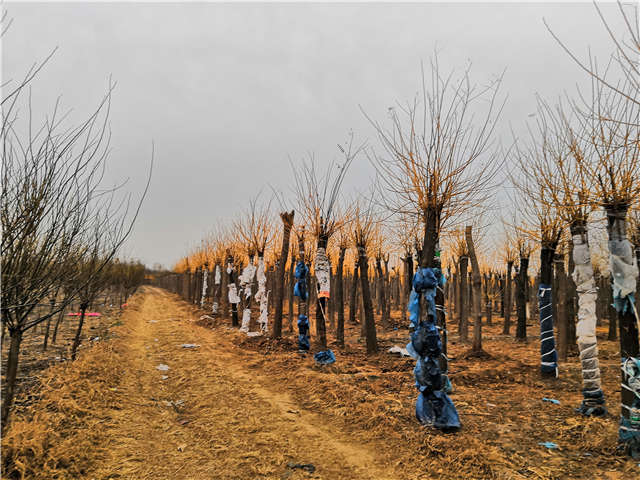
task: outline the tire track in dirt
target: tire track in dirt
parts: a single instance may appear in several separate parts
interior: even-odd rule
[[[118,387],[122,408],[113,411],[104,433],[109,454],[108,460],[98,466],[91,478],[172,479],[297,479],[308,478],[331,479],[390,479],[398,477],[376,461],[376,452],[350,439],[349,435],[332,426],[322,415],[306,410],[292,400],[285,387],[248,365],[252,354],[235,348],[229,340],[193,323],[188,307],[158,289],[146,286],[135,311],[127,312],[121,334],[119,350],[126,365],[126,374]],[[317,470],[312,474],[287,467],[288,462],[314,464]],[[196,349],[180,348],[183,343],[195,343],[201,346]],[[165,372],[155,369],[158,364],[167,364],[170,370]]]

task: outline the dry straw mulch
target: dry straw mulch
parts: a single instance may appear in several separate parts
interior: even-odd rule
[[[456,434],[444,434],[419,426],[414,417],[413,360],[384,353],[387,347],[406,342],[407,330],[380,332],[381,354],[366,358],[357,326],[348,325],[346,348],[334,348],[338,361],[329,367],[316,367],[311,357],[297,354],[294,334],[277,341],[262,337],[250,338],[228,327],[228,320],[198,324],[199,313],[172,295],[148,287],[133,300],[133,309],[125,314],[116,339],[86,349],[76,361],[45,370],[35,402],[17,412],[2,445],[4,477],[44,479],[83,478],[167,479],[174,478],[300,479],[305,478],[348,479],[469,479],[581,478],[598,479],[640,479],[640,467],[616,451],[619,377],[616,343],[601,341],[603,380],[611,415],[602,419],[585,419],[572,410],[580,401],[580,369],[575,357],[561,367],[561,378],[553,382],[538,378],[538,340],[533,336],[526,345],[499,334],[500,326],[486,328],[485,348],[491,355],[480,359],[465,355],[470,346],[451,341],[453,397],[464,427]],[[171,366],[164,381],[155,367],[160,362]],[[288,466],[313,463],[314,473]],[[551,451],[538,444],[549,440],[560,447]],[[200,348],[189,350],[180,348],[181,343],[198,343]],[[541,401],[544,396],[559,399],[560,405]]]

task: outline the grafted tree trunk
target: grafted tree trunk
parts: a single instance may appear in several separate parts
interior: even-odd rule
[[[408,302],[409,294],[411,290],[411,285],[413,274],[413,258],[411,252],[407,251],[402,259],[403,263],[404,281],[400,286],[402,294],[401,295],[401,304],[402,320],[405,324],[407,320],[407,314]]]
[[[331,269],[326,254],[326,249],[328,241],[328,237],[320,236],[318,240],[315,265],[316,285],[316,334],[318,347],[323,350],[327,349],[326,326],[327,315],[328,313],[327,308],[330,289],[330,273]]]
[[[473,338],[472,351],[476,353],[482,352],[482,311],[481,307],[482,289],[482,276],[481,276],[472,236],[472,226],[467,226],[465,230],[466,243],[472,268],[472,284],[474,292],[473,299],[474,334]]]
[[[379,303],[381,314],[382,325],[385,329],[389,327],[389,322],[386,316],[387,306],[387,302],[385,284],[384,277],[381,260],[381,256],[376,256],[376,271],[379,288],[378,287],[379,295]]]
[[[389,270],[388,266],[389,260],[389,256],[387,253],[386,257],[383,257],[384,267],[383,286],[385,290],[386,294],[385,310],[383,310],[383,315],[388,327],[390,322],[391,314],[391,307],[392,301],[391,297],[392,287],[389,277]]]
[[[231,306],[232,327],[239,327],[238,309],[239,299],[237,290],[235,270],[234,262],[234,258],[229,254],[227,258],[227,264],[226,273],[228,277],[228,301]]]
[[[567,288],[567,280],[564,267],[564,260],[563,255],[556,253],[554,259],[554,283],[555,287],[553,293],[555,300],[554,304],[555,308],[555,318],[557,319],[558,341],[558,356],[560,361],[566,362],[568,357],[568,318],[566,314]]]
[[[373,308],[370,291],[368,272],[368,261],[365,245],[358,245],[358,249],[360,272],[364,317],[364,322],[367,354],[371,354],[376,353],[378,349],[377,344],[377,339]]]
[[[280,214],[283,224],[283,235],[280,255],[280,259],[277,270],[275,292],[276,296],[275,301],[275,308],[273,334],[273,338],[280,338],[282,334],[283,303],[284,299],[284,282],[286,263],[288,256],[291,230],[293,226],[294,216],[294,210],[290,212],[284,212]]]
[[[420,257],[420,265],[424,268],[429,268],[434,266],[434,260],[436,251],[436,247],[438,243],[438,226],[439,214],[435,208],[427,208],[424,213],[424,235],[422,245],[422,249]]]
[[[493,306],[491,301],[492,283],[492,277],[490,273],[484,275],[485,283],[485,288],[484,290],[485,294],[484,299],[486,314],[486,320],[487,326],[492,326],[492,308]]]
[[[528,278],[527,269],[528,271],[529,258],[521,256],[519,270],[516,280],[516,305],[517,319],[516,338],[523,341],[527,341],[527,333],[526,328],[527,314],[526,310],[528,290]]]
[[[567,300],[566,309],[568,321],[568,338],[569,352],[574,351],[577,346],[577,325],[576,321],[578,309],[577,298],[577,286],[572,276],[567,276]],[[569,238],[569,252],[568,263],[569,271],[573,272],[575,270],[574,255],[573,253],[574,249],[573,239]]]
[[[337,326],[336,337],[338,345],[344,346],[344,311],[343,278],[343,271],[346,248],[342,244],[339,248],[338,264],[336,270],[335,293],[335,298],[337,313]]]
[[[359,269],[359,265],[357,260],[354,265],[350,295],[350,299],[349,322],[352,324],[356,324],[356,314],[358,306],[357,299],[358,283]]]
[[[503,334],[508,335],[510,334],[511,319],[512,295],[512,277],[513,261],[507,261],[507,271],[505,281],[504,309],[504,323]]]
[[[467,283],[468,277],[467,271],[468,263],[468,256],[461,256],[459,260],[460,276],[459,303],[459,320],[458,327],[460,339],[461,342],[468,342],[468,306],[467,301],[468,287]]]
[[[541,363],[541,375],[545,377],[557,377],[557,353],[555,344],[552,289],[553,277],[553,261],[557,243],[542,243],[540,257],[540,281],[538,293],[539,303],[540,327],[540,343]]]
[[[288,292],[288,330],[291,334],[293,331],[293,323],[294,301],[294,295],[295,273],[295,254],[292,248],[292,250],[290,258],[290,262]]]

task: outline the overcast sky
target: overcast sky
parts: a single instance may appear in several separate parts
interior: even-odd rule
[[[268,183],[286,190],[292,181],[289,159],[299,160],[312,151],[320,162],[338,158],[336,144],[345,140],[349,131],[376,146],[374,133],[358,108],[383,121],[390,105],[413,98],[420,84],[420,60],[427,62],[437,46],[444,67],[459,67],[472,60],[472,77],[480,83],[507,69],[502,89],[509,97],[498,132],[505,142],[511,140],[510,127],[522,132],[528,115],[535,110],[535,92],[551,99],[587,80],[544,28],[543,17],[577,54],[586,55],[588,46],[601,59],[611,52],[611,44],[592,4],[391,4],[112,4],[102,3],[40,4],[4,4],[14,22],[3,40],[2,81],[22,76],[34,61],[43,59],[56,45],[60,48],[33,84],[32,100],[37,115],[50,110],[59,95],[65,107],[74,109],[69,121],[85,118],[104,94],[110,75],[117,83],[111,110],[112,149],[109,174],[111,181],[131,178],[126,188],[140,192],[149,163],[151,140],[156,144],[156,163],[150,192],[125,253],[151,264],[158,262],[170,267],[189,247],[196,244],[219,218],[229,218],[246,207],[249,197]],[[369,182],[374,171],[363,157],[354,163],[344,189],[362,188]],[[612,5],[604,6],[614,27],[619,22]]]

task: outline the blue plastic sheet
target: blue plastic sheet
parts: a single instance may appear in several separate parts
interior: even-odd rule
[[[298,346],[299,350],[306,351],[310,350],[310,344],[308,335],[309,331],[309,325],[308,318],[304,315],[299,315],[297,324],[298,324],[299,333],[298,342]]]
[[[559,446],[555,443],[546,441],[548,442],[539,442],[538,445],[542,446],[548,449],[557,449],[558,447]]]
[[[336,359],[334,353],[329,348],[329,350],[316,353],[314,356],[315,361],[319,364],[326,365],[334,363]]]
[[[416,387],[420,391],[416,404],[416,417],[423,425],[429,425],[442,430],[457,430],[461,426],[457,410],[445,391],[448,383],[440,368],[440,359],[442,352],[442,345],[436,322],[435,294],[437,285],[442,283],[443,277],[440,272],[429,268],[420,268],[413,277],[413,286],[408,307],[411,314],[410,319],[414,330],[411,335],[411,341],[407,346],[407,350],[416,361],[414,372]],[[424,298],[427,308],[427,316],[425,320],[420,320],[420,297]]]

